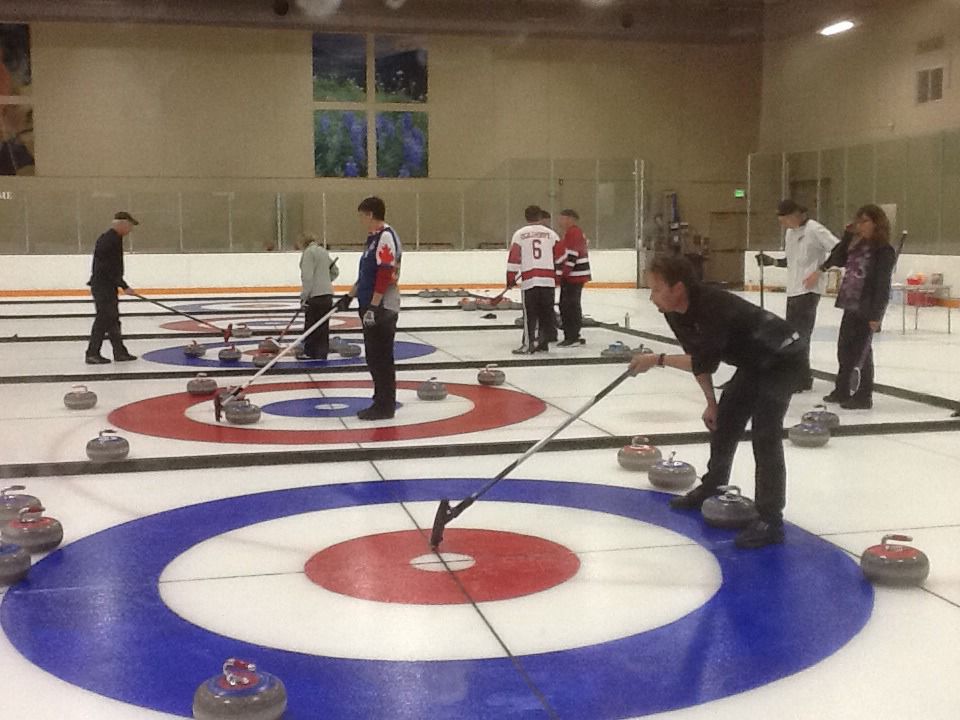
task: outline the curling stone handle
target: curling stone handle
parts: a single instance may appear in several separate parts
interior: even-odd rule
[[[668,463],[673,463],[675,460],[676,455],[676,451],[672,451],[669,457]]]
[[[724,485],[719,487],[716,489],[726,494],[724,495],[735,497],[739,497],[742,495],[739,487],[734,485]]]
[[[25,490],[25,486],[21,485],[12,485],[0,489],[0,496],[6,495],[9,492],[13,491],[13,492]]]
[[[249,684],[250,678],[235,672],[246,673],[253,673],[257,670],[254,663],[234,658],[230,658],[224,662],[222,669],[223,674],[227,681],[230,685]]]
[[[890,540],[900,542],[910,542],[913,538],[910,536],[902,534],[889,534],[883,536],[881,543],[882,545],[887,546]]]
[[[45,508],[41,505],[33,505],[21,509],[18,514],[19,521],[23,523],[31,523],[39,521],[42,517]]]
[[[102,438],[105,434],[106,435],[116,434],[118,432],[114,429],[104,429],[99,432],[98,436]]]
[[[637,447],[649,445],[650,443],[649,439],[645,436],[634,436],[631,440],[631,447]]]
[[[79,384],[71,386],[73,387],[71,388],[76,391],[80,391],[87,392],[89,388],[85,385]]]

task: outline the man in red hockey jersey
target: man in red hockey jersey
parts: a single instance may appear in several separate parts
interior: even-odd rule
[[[585,340],[580,335],[582,324],[582,310],[581,299],[583,287],[591,278],[591,274],[586,240],[581,229],[578,225],[579,215],[574,209],[563,209],[559,217],[559,226],[564,233],[558,252],[560,267],[560,312],[564,336],[564,340],[558,343],[559,348],[585,344]]]
[[[514,350],[514,354],[529,354],[549,351],[549,330],[553,325],[553,305],[557,276],[556,263],[559,259],[559,238],[553,230],[542,224],[542,210],[533,204],[525,209],[526,224],[514,233],[509,251],[506,284],[509,289],[519,284],[523,292],[524,334],[522,347]]]

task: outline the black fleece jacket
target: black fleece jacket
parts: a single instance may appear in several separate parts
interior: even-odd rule
[[[892,275],[896,260],[896,252],[890,244],[873,247],[868,261],[863,288],[857,313],[869,321],[881,321],[885,313],[889,300]],[[847,261],[854,234],[847,230],[838,245],[834,247],[827,259],[821,266],[821,270],[826,270],[832,267],[844,267]]]

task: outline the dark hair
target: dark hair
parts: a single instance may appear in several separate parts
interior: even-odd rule
[[[647,272],[659,276],[671,287],[681,282],[689,289],[699,284],[693,265],[685,258],[681,256],[657,254],[647,269]]]
[[[381,221],[385,220],[385,203],[380,197],[372,196],[364,199],[357,208],[358,212],[370,213],[375,220]]]
[[[565,209],[560,212],[561,216],[571,217],[576,220],[579,220],[580,218],[579,214],[575,210],[571,209]]]
[[[542,219],[542,209],[536,205],[531,205],[525,208],[524,215],[527,222],[534,222]]]
[[[541,208],[540,219],[545,220],[550,220],[552,216],[550,212],[542,209]]]
[[[889,220],[885,212],[878,205],[872,204],[866,204],[856,211],[856,217],[865,217],[873,221],[875,228],[874,233],[869,242],[874,245],[878,245],[890,244],[891,229]]]

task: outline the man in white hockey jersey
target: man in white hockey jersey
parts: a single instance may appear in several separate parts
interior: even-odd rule
[[[819,301],[826,289],[826,278],[819,268],[839,241],[825,226],[807,217],[807,209],[789,198],[779,202],[777,213],[781,227],[785,229],[785,258],[775,259],[761,252],[757,256],[757,263],[766,266],[774,265],[787,268],[786,290],[787,294],[786,319],[800,334],[807,344],[804,362],[804,372],[795,393],[812,389],[813,381],[809,358],[809,347],[816,318]]]
[[[523,344],[513,354],[529,354],[549,351],[550,328],[554,327],[554,301],[558,275],[556,265],[560,258],[560,244],[558,235],[550,228],[542,224],[542,209],[533,205],[525,209],[526,224],[514,233],[509,251],[506,284],[509,289],[519,284],[522,290],[524,325]]]

